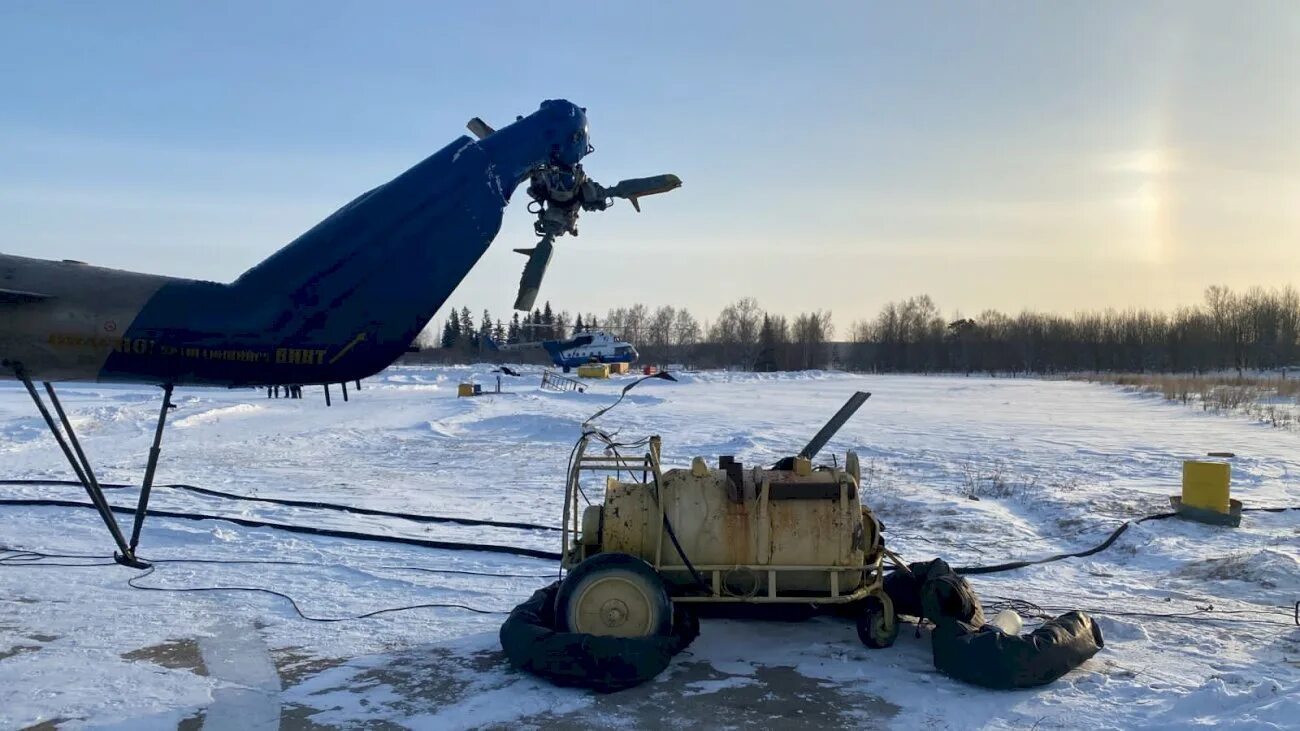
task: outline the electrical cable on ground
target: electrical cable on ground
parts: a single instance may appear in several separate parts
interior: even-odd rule
[[[1093,555],[1109,548],[1124,533],[1133,525],[1154,520],[1161,520],[1177,516],[1174,512],[1152,514],[1132,520],[1126,521],[1119,526],[1101,543],[1096,546],[1081,551],[1058,554],[1041,559],[1013,561],[989,566],[953,567],[956,573],[964,575],[976,575],[1002,572],[1058,561],[1069,558],[1080,558]],[[1273,512],[1278,513],[1293,510],[1300,510],[1300,506],[1290,506],[1288,507],[1254,507],[1242,508],[1242,512]]]
[[[560,527],[521,522],[498,521],[457,517],[404,513],[315,501],[263,497],[235,494],[187,484],[154,485],[153,489],[175,489],[212,497],[239,501],[258,502],[293,507],[330,510],[352,514],[383,517],[393,517],[417,522],[438,523],[448,523],[471,526],[483,526],[513,529],[561,532]],[[81,486],[80,482],[64,480],[0,480],[1,486]],[[100,483],[102,489],[130,489],[138,486],[112,483]]]
[[[393,543],[448,550],[477,551],[515,555],[546,560],[560,560],[560,553],[522,547],[413,538],[400,536],[389,536],[334,529],[270,522],[240,517],[150,509],[148,514],[155,517],[194,520],[211,520],[224,521],[247,527],[273,529],[305,534],[354,540]],[[0,499],[0,505],[17,506],[95,508],[94,504],[74,501],[46,499]],[[135,509],[111,505],[109,509],[117,513],[135,515]]]
[[[1203,607],[1197,606],[1194,611],[1177,613],[1130,612],[1089,608],[1040,606],[1024,600],[994,597],[989,608],[1010,608],[1025,616],[1051,617],[1047,610],[1059,612],[1077,610],[1103,616],[1136,617],[1174,621],[1223,621],[1277,626],[1277,622],[1262,620],[1206,615],[1245,614],[1258,614],[1290,617],[1296,626],[1300,626],[1300,601],[1296,601],[1292,611],[1237,610],[1215,610],[1212,605]],[[1124,522],[1112,531],[1100,544],[1080,551],[1058,554],[1035,560],[1021,560],[986,566],[954,567],[956,573],[969,576],[1005,572],[1067,559],[1087,557],[1102,552],[1110,547],[1134,524],[1175,517],[1177,513],[1168,512],[1152,514]],[[1300,506],[1243,507],[1242,512],[1261,512],[1278,513],[1300,510]]]

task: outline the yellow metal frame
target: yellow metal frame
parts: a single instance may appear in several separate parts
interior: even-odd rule
[[[888,603],[888,599],[883,590],[883,561],[886,553],[877,541],[868,560],[857,566],[739,564],[735,565],[694,565],[696,571],[709,577],[710,595],[674,596],[672,601],[686,603],[738,603],[835,604],[855,602],[873,595]],[[586,436],[577,444],[567,480],[562,523],[562,567],[569,571],[588,556],[580,542],[582,513],[579,498],[583,496],[580,483],[582,472],[641,473],[643,483],[653,476],[655,486],[663,486],[661,463],[661,440],[659,436],[650,437],[648,451],[638,458],[618,455],[586,455],[590,437]],[[805,572],[826,572],[829,576],[830,594],[782,594],[779,589],[779,574],[792,571]],[[690,570],[685,564],[665,564],[663,554],[666,518],[664,502],[656,495],[659,522],[653,566],[658,573],[689,574]],[[734,571],[751,571],[756,576],[756,594],[738,595],[726,593],[723,576]],[[864,572],[863,583],[850,593],[840,593],[840,574],[846,572]],[[763,574],[767,577],[766,592],[757,593],[757,577]],[[765,512],[768,486],[764,485],[760,497],[760,510]]]

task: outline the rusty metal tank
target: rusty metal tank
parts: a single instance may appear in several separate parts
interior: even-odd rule
[[[685,585],[694,580],[660,518],[658,499],[664,500],[664,514],[687,558],[697,570],[712,575],[720,594],[737,598],[761,597],[768,591],[769,567],[780,568],[780,592],[805,592],[818,595],[850,593],[864,582],[863,566],[880,551],[877,524],[861,504],[856,477],[848,471],[827,467],[813,468],[807,459],[795,459],[790,469],[745,468],[726,459],[714,470],[697,457],[690,468],[664,471],[658,491],[652,483],[607,479],[605,505],[591,505],[584,516],[583,544],[598,545],[600,551],[629,553],[659,568],[666,581]],[[826,567],[856,567],[860,570],[828,572]]]

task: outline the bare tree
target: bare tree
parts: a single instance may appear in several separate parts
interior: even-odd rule
[[[627,316],[627,312],[626,308],[616,308],[609,310],[602,327],[613,334],[621,334],[626,328]]]
[[[676,318],[676,310],[671,306],[666,305],[657,308],[649,318],[646,335],[646,341],[649,345],[662,348],[673,344],[673,331]]]
[[[674,321],[675,344],[681,346],[689,346],[697,344],[701,337],[701,327],[692,314],[687,309],[683,308],[677,310]]]
[[[822,368],[829,364],[831,352],[828,346],[833,336],[830,311],[816,311],[818,312],[800,314],[794,321],[791,331],[793,341],[796,346],[796,367],[801,369]]]
[[[643,304],[638,303],[627,309],[625,316],[623,337],[634,343],[641,343],[644,339],[649,319],[648,308]]]
[[[724,365],[739,365],[745,368],[752,368],[758,352],[759,338],[763,314],[754,298],[746,297],[724,307],[717,319],[709,329],[709,340],[718,345],[719,355]]]

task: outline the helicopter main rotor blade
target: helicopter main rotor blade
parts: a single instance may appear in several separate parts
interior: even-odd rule
[[[554,236],[549,234],[541,239],[535,247],[526,249],[515,249],[515,251],[529,257],[522,274],[518,294],[513,309],[523,311],[532,310],[553,251]]]

